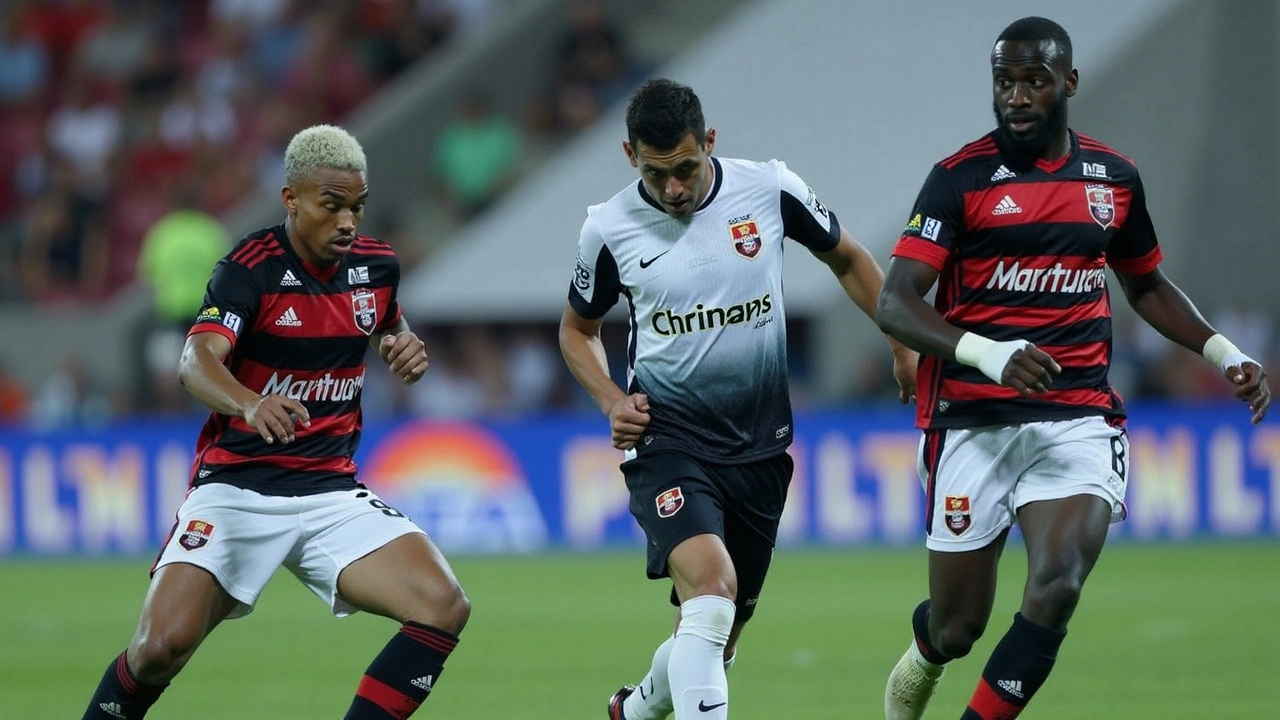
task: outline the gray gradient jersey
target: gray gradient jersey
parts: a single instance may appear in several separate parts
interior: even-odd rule
[[[590,206],[580,234],[576,271],[567,298],[575,311],[586,319],[599,319],[624,295],[629,305],[628,392],[643,392],[649,397],[651,425],[638,446],[640,453],[673,448],[713,462],[743,462],[779,453],[792,442],[792,419],[788,385],[782,281],[784,237],[791,237],[815,253],[833,249],[840,240],[839,223],[802,179],[777,160],[764,163],[713,157],[714,185],[691,218],[677,219],[667,214],[637,180],[603,204]]]

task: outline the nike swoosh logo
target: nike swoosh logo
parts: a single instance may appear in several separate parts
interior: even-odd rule
[[[708,712],[714,709],[718,708],[727,704],[727,702],[721,702],[716,704],[710,705],[706,705],[704,701],[700,701],[697,709],[701,712]]]
[[[639,264],[641,269],[646,269],[656,261],[671,250],[667,250],[647,260],[642,258]]]

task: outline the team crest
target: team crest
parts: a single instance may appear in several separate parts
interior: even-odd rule
[[[199,520],[190,520],[185,532],[179,537],[179,544],[188,551],[196,550],[206,545],[210,539],[215,525]]]
[[[944,501],[944,517],[947,528],[955,535],[962,535],[971,525],[971,513],[970,498],[966,496],[945,496]]]
[[[360,290],[352,292],[352,301],[355,324],[364,334],[371,335],[377,324],[377,309],[375,292],[368,290]]]
[[[757,223],[753,217],[749,215],[738,221],[731,221],[729,225],[730,234],[736,250],[740,255],[748,259],[754,259],[762,247],[762,243]]]
[[[657,496],[656,501],[657,510],[660,518],[668,518],[674,515],[682,508],[684,501],[683,495],[680,487],[676,487],[663,492]]]
[[[1112,226],[1115,219],[1115,210],[1113,190],[1109,186],[1101,185],[1091,185],[1085,187],[1085,191],[1090,215],[1104,230]]]

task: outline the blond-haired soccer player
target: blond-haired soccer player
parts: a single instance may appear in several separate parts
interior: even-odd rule
[[[403,624],[364,673],[345,717],[349,720],[408,718],[430,693],[469,616],[469,601],[442,555],[418,526],[357,482],[354,458],[359,436],[365,351],[369,345],[405,384],[420,380],[428,366],[423,342],[410,330],[397,302],[400,269],[393,249],[385,243],[356,233],[368,198],[366,157],[357,140],[340,127],[321,125],[303,130],[292,139],[285,153],[284,222],[246,236],[216,267],[181,356],[179,381],[212,411],[197,441],[189,492],[155,564],[138,626],[126,651],[110,663],[83,717],[87,720],[140,720],[218,622],[248,614],[276,569],[284,565],[340,618],[362,609]]]

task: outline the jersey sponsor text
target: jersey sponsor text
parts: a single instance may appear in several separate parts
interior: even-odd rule
[[[348,401],[354,399],[363,386],[365,375],[363,368],[357,377],[345,378],[334,377],[332,373],[327,372],[320,378],[295,380],[292,372],[281,377],[279,372],[273,372],[261,392],[262,395],[278,394],[301,402],[316,401]]]
[[[674,312],[670,309],[661,310],[652,315],[651,326],[655,332],[665,337],[700,332],[726,326],[746,323],[770,313],[773,307],[770,293],[765,293],[763,296],[727,307],[714,307],[708,308],[699,302],[693,310],[681,313]]]

